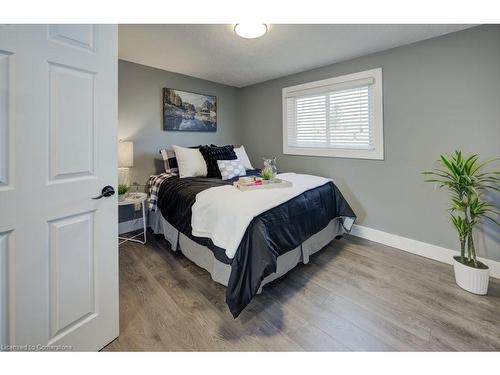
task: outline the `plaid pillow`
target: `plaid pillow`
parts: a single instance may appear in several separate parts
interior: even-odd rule
[[[178,166],[177,161],[174,150],[171,150],[163,149],[159,151],[162,156],[164,163],[165,172],[168,173],[172,173],[177,174],[178,172]]]
[[[164,180],[171,177],[175,176],[175,174],[163,173],[159,175],[154,175],[150,176],[147,182],[146,187],[146,191],[148,195],[149,203],[149,209],[152,211],[156,211],[158,207],[157,206],[158,196],[159,190]]]
[[[207,167],[207,177],[213,177],[222,178],[217,162],[219,160],[233,160],[237,159],[236,153],[234,151],[234,146],[230,145],[218,147],[216,146],[203,146],[199,148],[199,149],[205,160]]]

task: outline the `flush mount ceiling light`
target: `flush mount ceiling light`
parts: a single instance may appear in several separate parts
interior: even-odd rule
[[[252,24],[248,23],[248,24],[243,23],[241,24],[237,24],[234,26],[234,30],[237,35],[243,38],[251,39],[260,37],[264,35],[267,31],[268,28],[266,24]]]

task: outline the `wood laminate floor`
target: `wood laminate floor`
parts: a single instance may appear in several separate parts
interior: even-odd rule
[[[262,294],[256,297],[238,319],[233,319],[224,302],[225,288],[212,280],[208,272],[198,267],[179,253],[173,253],[163,237],[150,234],[147,246],[128,242],[120,247],[120,336],[104,349],[108,351],[373,351],[500,351],[500,280],[491,278],[488,296],[472,295],[455,285],[452,266],[447,265],[369,241],[350,236],[334,242],[311,258],[309,264],[299,266],[283,277],[266,286]]]

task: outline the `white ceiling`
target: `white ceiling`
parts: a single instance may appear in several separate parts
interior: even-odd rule
[[[167,25],[119,25],[119,55],[121,59],[234,86],[241,87],[376,52],[472,27],[473,25],[324,25],[279,25],[271,24],[267,34],[257,39],[242,39],[233,32],[233,25],[192,25],[171,24]]]

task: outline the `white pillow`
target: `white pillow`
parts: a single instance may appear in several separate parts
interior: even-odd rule
[[[187,148],[174,145],[173,148],[175,152],[176,157],[179,170],[179,174],[180,178],[190,177],[205,176],[205,178],[207,174],[207,170],[206,163],[199,149],[195,148]]]
[[[234,148],[234,150],[238,159],[239,159],[246,170],[252,170],[254,169],[249,159],[245,150],[244,146],[243,145],[238,148]]]
[[[222,180],[226,180],[234,178],[240,176],[245,176],[246,172],[244,167],[239,159],[233,160],[217,160],[217,163],[222,176]]]

